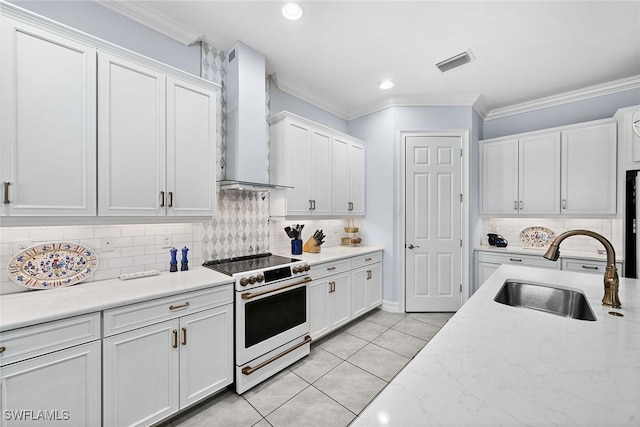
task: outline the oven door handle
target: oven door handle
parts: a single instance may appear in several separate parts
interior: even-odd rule
[[[278,359],[311,342],[313,340],[308,334],[303,341],[288,349],[253,367],[248,366],[243,368],[241,371],[244,375],[249,375],[271,363]]]
[[[292,284],[285,285],[277,288],[253,293],[249,292],[241,294],[241,298],[244,300],[249,300],[261,296],[280,291],[281,290],[307,283],[312,281],[312,277],[307,277],[303,280]]]

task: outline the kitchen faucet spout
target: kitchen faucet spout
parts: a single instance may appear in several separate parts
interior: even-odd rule
[[[588,236],[594,238],[603,244],[605,248],[607,257],[607,265],[604,276],[604,296],[601,302],[604,306],[621,309],[621,305],[618,294],[619,286],[619,280],[617,270],[615,263],[615,251],[611,243],[606,238],[599,234],[592,231],[578,229],[567,231],[556,237],[545,254],[544,258],[554,261],[558,260],[560,254],[559,247],[562,241],[571,236],[578,235]]]

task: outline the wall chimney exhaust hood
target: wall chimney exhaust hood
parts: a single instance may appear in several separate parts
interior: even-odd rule
[[[266,73],[265,58],[263,54],[238,41],[228,53],[228,64],[226,74],[227,114],[227,127],[225,179],[218,182],[220,189],[233,189],[251,191],[267,191],[286,187],[269,184],[268,171],[267,137],[268,131],[266,120]]]

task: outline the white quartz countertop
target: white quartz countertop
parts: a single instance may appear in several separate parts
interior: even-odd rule
[[[353,426],[476,426],[511,426],[518,425],[541,426],[640,426],[640,280],[621,279],[620,298],[623,308],[615,311],[623,313],[625,317],[615,317],[608,314],[612,309],[601,306],[603,279],[600,275],[506,265],[502,265],[435,336],[354,421]],[[493,299],[506,279],[520,279],[533,282],[561,285],[583,290],[596,316],[597,321],[581,321],[523,308],[518,308],[496,303]]]
[[[499,253],[506,253],[537,256],[543,257],[547,249],[535,248],[528,248],[517,246],[509,246],[504,248],[487,245],[476,246],[476,251],[485,251]],[[601,261],[606,261],[606,254],[600,254],[596,252],[591,252],[570,250],[566,250],[560,247],[560,258],[574,258]],[[623,257],[617,253],[616,256],[616,262],[623,262]]]
[[[334,246],[332,247],[321,248],[321,252],[316,254],[304,252],[300,255],[283,254],[283,255],[306,261],[311,265],[343,259],[367,254],[375,252],[382,251],[383,247],[369,246],[359,246],[355,247],[349,246]]]
[[[196,267],[187,271],[181,271],[173,273],[163,272],[160,275],[123,281],[119,279],[82,283],[70,287],[24,292],[0,296],[0,332],[25,326],[98,311],[129,304],[225,284],[233,282],[231,277],[204,267]]]

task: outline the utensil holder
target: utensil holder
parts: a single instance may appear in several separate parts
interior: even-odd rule
[[[291,242],[291,253],[294,255],[301,255],[303,250],[303,243],[301,239],[292,239]]]
[[[317,243],[316,239],[312,236],[304,243],[303,247],[303,251],[309,253],[320,253],[321,249],[321,246],[317,244]]]

